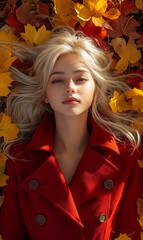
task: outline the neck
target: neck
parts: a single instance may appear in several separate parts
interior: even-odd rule
[[[83,152],[88,144],[90,136],[89,131],[88,133],[87,123],[88,111],[86,114],[86,112],[80,115],[71,117],[72,116],[66,116],[56,114],[55,117],[56,127],[55,131],[53,144],[55,153],[65,153],[69,154]]]

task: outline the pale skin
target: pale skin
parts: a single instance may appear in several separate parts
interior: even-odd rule
[[[90,136],[87,125],[87,119],[90,106],[91,107],[94,96],[95,88],[95,82],[90,72],[81,60],[77,55],[72,53],[61,56],[56,62],[51,75],[48,82],[46,90],[45,98],[45,102],[50,104],[54,112],[56,126],[54,136],[53,145],[54,153],[63,174],[65,178],[67,184],[69,185],[75,172],[78,165],[89,142]]]

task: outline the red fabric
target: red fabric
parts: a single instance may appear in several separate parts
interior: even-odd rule
[[[103,130],[90,118],[90,123],[92,131],[90,141],[69,185],[69,187],[66,183],[57,161],[53,152],[53,138],[54,122],[48,114],[46,114],[35,132],[30,142],[17,145],[11,149],[11,153],[20,160],[13,161],[9,159],[7,161],[6,172],[9,176],[8,185],[3,188],[3,193],[5,197],[1,210],[0,219],[0,232],[4,240],[43,240],[47,239],[52,240],[108,240],[112,238],[114,231],[116,237],[121,233],[131,233],[135,230],[135,239],[138,240],[139,236],[140,227],[137,220],[137,212],[136,201],[141,195],[143,191],[141,169],[138,165],[137,160],[142,157],[138,155],[138,151],[132,152],[128,143],[124,145],[116,142],[114,138],[110,134]],[[29,182],[35,179],[38,183],[38,188],[34,190],[29,188]],[[104,186],[104,182],[109,179],[113,181],[113,187],[109,190]],[[40,225],[35,220],[37,215],[42,215],[46,221]],[[100,218],[102,214],[106,214],[106,220],[101,223]]]

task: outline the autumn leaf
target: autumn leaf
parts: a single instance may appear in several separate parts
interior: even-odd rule
[[[140,24],[132,17],[121,15],[119,18],[111,22],[110,24],[112,28],[112,30],[108,30],[109,37],[113,38],[117,37],[121,37],[125,35],[125,36],[130,37],[132,36],[132,38],[137,39],[141,38],[140,37],[140,33],[139,35],[136,31],[136,28],[140,26]]]
[[[117,19],[120,15],[121,14],[119,10],[115,8],[111,8],[110,10],[105,12],[103,15],[105,17],[113,20]]]
[[[11,92],[9,88],[7,87],[11,87],[11,84],[13,80],[12,79],[10,76],[11,74],[11,72],[7,72],[5,73],[0,73],[0,96],[9,96],[7,95]]]
[[[5,154],[3,154],[5,153],[0,150],[0,175],[4,173],[5,169],[5,166],[7,158]]]
[[[140,89],[141,89],[141,82],[143,82],[143,75],[142,70],[138,68],[136,71],[132,70],[130,71],[131,75],[133,72],[133,75],[127,77],[126,80],[126,81],[134,87]],[[137,74],[139,75],[136,75]]]
[[[130,238],[125,234],[120,234],[118,238],[115,238],[115,240],[131,240],[131,238]]]
[[[15,139],[17,136],[17,132],[18,134],[19,130],[16,124],[12,123],[11,121],[11,117],[1,113],[2,117],[1,115],[0,128],[0,136],[3,136],[4,137],[4,141],[7,141]]]
[[[1,234],[0,236],[0,240],[2,240]],[[1,196],[0,195],[0,197],[1,197]]]
[[[115,50],[120,47],[125,46],[126,46],[126,42],[124,38],[115,38],[111,40],[110,45],[113,46],[114,50]]]
[[[39,27],[38,32],[35,27],[30,25],[31,24],[27,24],[27,26],[25,26],[25,33],[21,33],[22,38],[28,43],[30,43],[30,45],[36,44],[34,45],[39,45],[45,42],[50,36],[50,32],[48,29],[47,31],[44,25],[40,28]]]
[[[125,71],[130,63],[133,64],[134,64],[141,59],[141,54],[140,50],[137,50],[137,48],[135,44],[128,42],[128,43],[125,47],[125,45],[120,46],[120,47],[115,49],[116,53],[117,52],[121,59],[118,61],[116,67],[114,68],[118,71],[122,70]]]
[[[122,0],[121,7],[121,14],[126,15],[130,14],[131,13],[135,10],[137,9],[135,4],[136,3],[130,0],[124,0],[123,2]]]
[[[139,218],[137,218],[137,219],[142,227],[143,227],[143,199],[142,198],[138,198],[136,203],[137,205],[137,212],[139,216]]]
[[[131,110],[131,106],[129,104],[125,99],[125,97],[123,93],[121,92],[119,92],[115,91],[113,96],[110,100],[109,104],[113,112],[122,112],[124,111]]]
[[[8,184],[7,183],[6,181],[9,179],[9,176],[5,174],[1,174],[0,177],[0,187],[2,187]]]
[[[97,26],[103,27],[102,26],[105,21],[102,16],[106,11],[107,7],[107,0],[101,0],[103,1],[97,0],[83,0],[83,4],[78,3],[75,5],[75,9],[77,13],[77,15],[81,20],[88,21],[91,19],[93,23]]]
[[[13,30],[10,30],[8,33],[4,31],[0,30],[0,41],[2,42],[6,42],[17,41],[18,39],[18,37],[14,34]]]
[[[143,160],[137,160],[138,163],[141,168],[143,168]]]
[[[16,56],[12,57],[11,56],[11,48],[5,49],[7,48],[0,48],[0,73],[3,72],[7,72],[12,63],[18,58]]]
[[[143,10],[143,0],[135,0],[135,4],[138,9]]]
[[[126,97],[129,99],[131,99],[132,103],[132,109],[134,110],[143,112],[143,91],[139,89],[135,88],[134,88],[132,89],[131,89],[125,92]]]
[[[140,240],[143,240],[143,232],[140,232]]]

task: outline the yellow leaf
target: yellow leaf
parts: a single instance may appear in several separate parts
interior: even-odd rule
[[[19,130],[16,124],[11,123],[11,117],[9,116],[4,115],[6,114],[2,114],[2,117],[0,123],[0,136],[3,136],[5,141],[7,141],[15,139],[17,136],[17,132],[18,134]]]
[[[2,240],[1,234],[0,236],[0,240]]]
[[[103,14],[104,17],[108,18],[113,20],[118,18],[120,15],[121,14],[119,10],[115,8],[111,8],[111,9]]]
[[[75,3],[71,0],[63,0],[61,1],[57,0],[53,0],[54,4],[54,10],[56,15],[55,16],[53,19],[54,24],[55,23],[57,18],[58,19],[61,20],[61,24],[62,26],[65,22],[66,23],[70,26],[74,27],[76,24],[78,20],[77,21],[77,16],[76,12],[74,8]]]
[[[143,160],[137,160],[138,163],[141,168],[143,168]]]
[[[14,34],[13,30],[11,30],[7,33],[3,31],[0,30],[0,41],[8,42],[9,41],[17,41],[18,39],[18,37]]]
[[[11,85],[12,80],[13,81],[11,77],[10,78],[11,72],[7,72],[5,73],[0,73],[0,96],[8,96],[9,92],[10,94],[10,89],[8,87],[12,86]]]
[[[9,178],[10,177],[5,174],[1,174],[0,177],[0,187],[2,187],[6,185],[8,184],[6,182]]]
[[[21,37],[29,44],[32,45],[34,44],[39,45],[45,42],[50,36],[50,32],[48,29],[47,31],[45,25],[44,25],[40,28],[38,30],[38,32],[35,27],[30,25],[31,24],[27,24],[25,27],[25,33],[21,33]]]
[[[116,49],[126,45],[126,42],[124,38],[117,38],[119,37],[112,39],[112,41],[110,43],[111,47],[112,45],[115,51]]]
[[[143,240],[143,232],[140,232],[140,240]]]
[[[138,9],[143,10],[143,0],[135,0],[135,4]]]
[[[125,97],[123,93],[121,92],[119,92],[115,91],[113,96],[110,100],[109,104],[113,112],[121,112],[126,111],[131,109],[131,108],[128,102],[126,100],[125,102]]]
[[[119,70],[126,70],[127,67],[129,63],[133,64],[140,60],[141,58],[141,53],[137,48],[135,44],[128,43],[127,46],[123,45],[122,46],[115,49],[116,53],[117,52],[121,59],[120,58],[119,63],[117,63],[116,69]]]
[[[2,196],[4,195],[0,196],[0,208],[2,205],[4,200],[4,196]],[[1,240],[1,234],[0,236],[0,240]]]
[[[138,198],[136,204],[137,202],[137,212],[139,216],[138,220],[140,225],[143,227],[143,199],[142,198]]]
[[[0,149],[0,175],[4,173],[5,169],[6,162],[7,158],[5,154],[3,152],[2,153]]]
[[[16,56],[12,57],[11,56],[11,48],[5,49],[7,48],[1,48],[0,46],[0,73],[3,72],[7,72],[12,63],[18,58]]]
[[[75,4],[75,9],[77,13],[77,15],[81,20],[88,21],[91,19],[92,19],[92,22],[97,26],[103,26],[103,24],[105,21],[102,17],[102,16],[105,12],[107,8],[107,0],[101,0],[103,1],[97,0],[83,0],[83,4],[78,4],[80,3]]]
[[[143,91],[139,89],[135,88],[133,89],[131,89],[125,92],[125,94],[127,98],[131,98],[132,100],[131,99],[132,103],[132,109],[134,110],[143,112]]]
[[[125,234],[119,234],[121,235],[117,238],[114,239],[116,240],[131,240],[131,238],[130,238]]]

